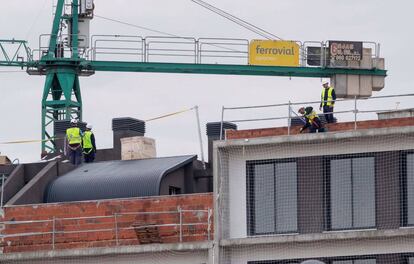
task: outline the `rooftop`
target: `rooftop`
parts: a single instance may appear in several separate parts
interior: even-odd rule
[[[328,133],[333,132],[338,132],[351,131],[365,129],[387,128],[394,127],[399,127],[414,126],[414,117],[406,117],[404,118],[399,118],[376,120],[371,120],[352,122],[344,122],[328,124],[324,125],[328,128]],[[247,139],[252,138],[267,137],[299,134],[299,130],[301,126],[295,125],[288,128],[287,126],[283,127],[263,128],[240,130],[226,130],[226,139]]]

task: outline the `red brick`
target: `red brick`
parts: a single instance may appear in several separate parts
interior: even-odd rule
[[[117,218],[119,245],[135,245],[139,243],[134,229],[126,229],[137,225],[159,224],[179,224],[179,214],[175,212],[179,206],[182,210],[199,209],[205,210],[212,207],[212,193],[189,195],[154,197],[126,199],[117,199],[101,201],[74,202],[68,203],[34,205],[26,206],[6,207],[4,220],[14,221],[31,220],[41,220],[57,218],[67,218],[93,216],[112,215],[116,213],[126,213],[174,211],[171,213],[149,215],[145,214],[119,215]],[[115,230],[106,232],[97,231],[88,232],[56,234],[55,239],[56,249],[108,246],[115,246]],[[57,231],[77,231],[99,229],[110,229],[115,228],[114,217],[107,218],[76,219],[56,219],[55,226]],[[3,245],[5,252],[17,252],[43,250],[51,250],[52,234],[33,236],[8,238],[4,241],[10,241],[11,245],[7,246],[7,243]],[[6,229],[1,232],[4,234],[13,234],[35,232],[52,232],[52,222],[39,223],[16,225],[7,225]],[[207,225],[201,225],[196,227],[183,227],[183,241],[202,241],[207,239]],[[177,243],[179,239],[179,226],[158,227],[163,243]],[[196,223],[202,221],[207,222],[207,213],[200,216],[192,212],[183,212],[184,223]]]
[[[277,127],[275,128],[264,128],[245,130],[230,130],[226,131],[226,139],[240,139],[262,137],[288,135],[288,127]],[[381,120],[357,121],[357,129],[382,128],[391,127],[414,126],[414,117],[409,117],[407,118],[400,118]],[[341,123],[327,124],[328,129],[330,132],[335,131],[346,131],[354,129],[354,122],[343,122]],[[291,134],[298,134],[300,126],[293,126],[290,130]]]

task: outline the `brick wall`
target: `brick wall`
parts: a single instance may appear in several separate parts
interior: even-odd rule
[[[264,128],[245,130],[226,130],[226,139],[240,139],[262,137],[275,136],[288,135],[288,127],[277,127],[275,128]],[[411,117],[407,118],[400,118],[381,120],[357,121],[357,128],[361,129],[380,128],[391,127],[414,126],[414,118]],[[326,126],[329,132],[340,131],[348,131],[354,129],[354,122],[344,122],[340,123],[328,124]],[[300,126],[292,126],[290,133],[293,134],[299,134]]]
[[[83,248],[88,247],[104,247],[120,245],[134,245],[148,243],[176,243],[180,241],[180,227],[171,224],[180,224],[180,215],[177,210],[191,210],[182,212],[182,223],[201,223],[196,225],[185,225],[182,229],[182,242],[188,242],[203,241],[207,240],[207,225],[208,213],[201,210],[213,209],[212,193],[200,194],[173,196],[165,196],[142,198],[63,203],[5,207],[3,221],[17,222],[22,221],[33,221],[29,223],[6,224],[1,235],[9,235],[26,233],[45,233],[43,234],[31,234],[27,236],[9,237],[4,237],[1,245],[4,253],[43,250],[53,250],[53,240],[55,249]],[[149,225],[166,225],[166,226],[153,227]],[[213,219],[211,218],[211,230],[213,226]],[[55,235],[51,234],[54,228]],[[91,229],[91,232],[84,232]]]

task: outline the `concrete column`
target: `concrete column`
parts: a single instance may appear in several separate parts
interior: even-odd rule
[[[324,231],[324,174],[323,157],[306,157],[304,158],[298,158],[297,162],[298,174],[298,225],[299,233],[303,234],[308,233],[320,233]]]

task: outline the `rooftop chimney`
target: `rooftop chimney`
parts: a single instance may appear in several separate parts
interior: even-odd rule
[[[208,165],[211,169],[213,165],[213,141],[218,140],[220,140],[220,134],[221,122],[208,122],[206,126],[206,132],[208,139],[208,159],[209,163]],[[225,136],[225,130],[230,129],[237,130],[237,125],[233,123],[227,122],[223,122],[222,131],[222,137],[224,140]]]
[[[118,159],[121,159],[121,138],[126,138],[140,136],[144,136],[146,131],[145,125],[145,121],[129,117],[123,117],[119,118],[112,118],[113,141],[113,149],[114,153]]]

